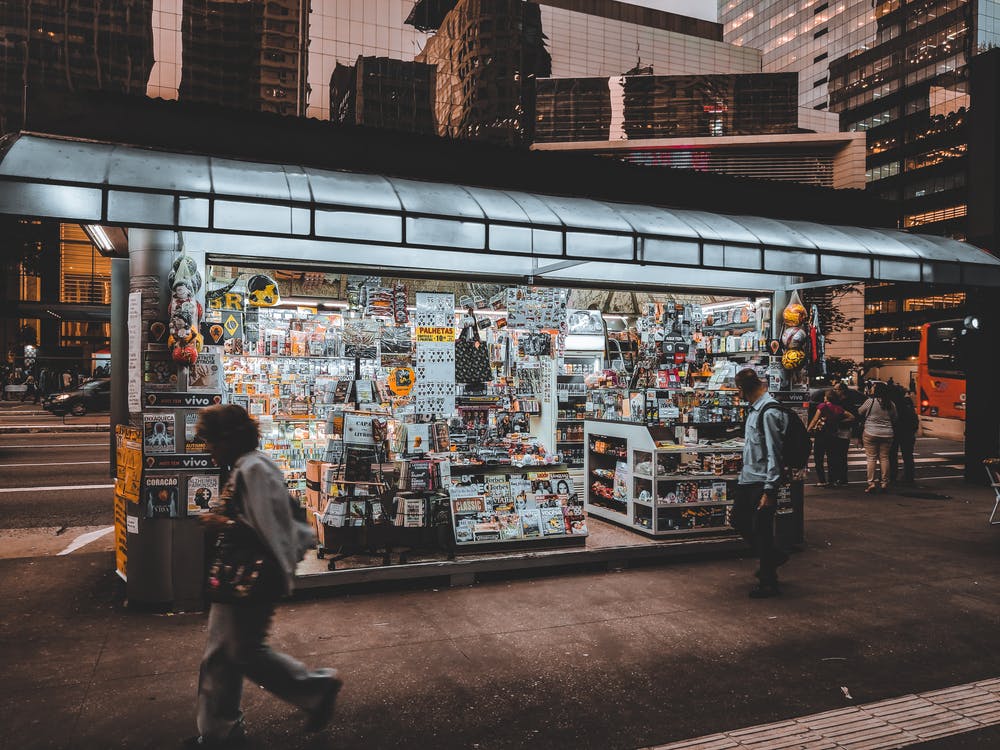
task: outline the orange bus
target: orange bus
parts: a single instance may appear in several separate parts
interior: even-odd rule
[[[922,326],[918,362],[917,382],[920,415],[965,420],[966,410],[966,378],[961,355],[962,319],[926,323]]]

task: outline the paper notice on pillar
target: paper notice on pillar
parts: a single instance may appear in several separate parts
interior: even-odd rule
[[[149,476],[144,479],[143,486],[143,499],[147,518],[173,518],[178,516],[179,477],[175,475],[168,476]]]
[[[144,430],[143,435],[143,454],[167,454],[175,452],[175,415],[171,413],[147,413],[143,415]]]
[[[127,391],[128,409],[130,413],[138,413],[142,411],[142,317],[141,313],[142,301],[141,292],[136,291],[129,294],[128,302],[127,325],[128,334]]]
[[[189,390],[220,392],[223,388],[223,365],[222,361],[223,347],[205,346],[199,354],[197,362],[189,368],[189,376],[188,386]]]
[[[219,494],[219,476],[214,474],[200,474],[187,477],[186,491],[187,499],[187,515],[197,515],[209,512],[209,504],[217,499]]]

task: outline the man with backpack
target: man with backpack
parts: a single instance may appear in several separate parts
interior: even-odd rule
[[[897,386],[892,395],[892,400],[896,408],[897,420],[894,426],[894,439],[890,451],[890,480],[892,484],[897,484],[899,456],[902,452],[903,465],[902,480],[898,483],[906,485],[913,484],[915,476],[914,450],[916,437],[919,427],[919,421],[913,401],[905,390]]]
[[[744,401],[750,405],[746,422],[743,461],[731,517],[732,525],[754,549],[759,559],[758,582],[750,591],[750,598],[766,598],[779,595],[777,568],[786,563],[790,555],[776,546],[774,526],[779,488],[787,479],[787,471],[805,468],[811,447],[808,434],[800,418],[783,407],[767,392],[767,386],[753,369],[747,368],[736,374],[735,383]]]

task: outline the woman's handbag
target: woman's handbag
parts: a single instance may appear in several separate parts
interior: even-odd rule
[[[261,598],[267,585],[264,581],[272,578],[274,564],[253,529],[238,519],[238,513],[241,507],[235,472],[221,492],[221,498],[225,505],[225,514],[231,522],[218,534],[213,546],[207,573],[207,594],[210,601],[224,604],[245,603]]]
[[[825,432],[826,428],[826,417],[822,415],[818,415],[815,419],[809,430],[809,434],[815,437]]]

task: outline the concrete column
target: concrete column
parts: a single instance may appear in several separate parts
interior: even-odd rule
[[[199,609],[203,601],[204,533],[197,520],[185,518],[171,519],[146,519],[142,501],[136,507],[130,503],[129,515],[137,515],[139,533],[128,536],[128,571],[127,592],[130,603],[175,610]],[[129,291],[142,291],[143,351],[148,345],[146,327],[153,320],[166,321],[170,296],[168,278],[172,263],[179,248],[177,233],[168,231],[132,229],[129,233]],[[129,419],[131,423],[141,427],[142,414],[130,414]],[[178,491],[184,490],[182,481]]]
[[[116,425],[129,423],[127,400],[127,367],[128,357],[127,306],[129,287],[129,259],[116,259],[111,260],[111,283],[112,287],[111,300],[111,382],[110,455],[110,474],[112,478],[116,476]]]

